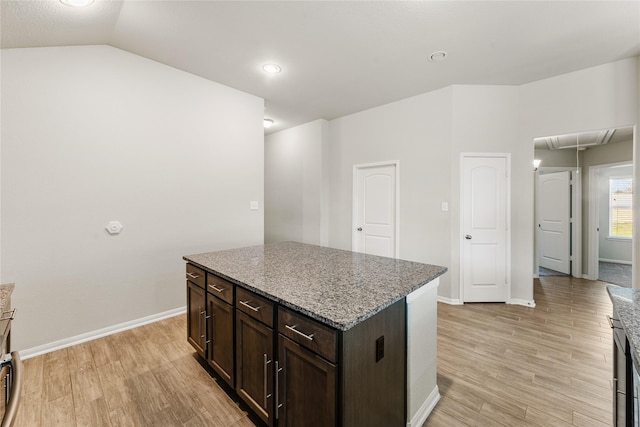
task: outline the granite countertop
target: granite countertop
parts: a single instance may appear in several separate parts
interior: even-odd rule
[[[6,311],[10,309],[9,303],[11,295],[15,287],[16,286],[13,283],[0,285],[0,311]]]
[[[636,364],[640,363],[640,330],[640,290],[611,285],[608,285],[607,289],[614,308],[624,329],[632,349],[633,357]]]
[[[345,331],[401,299],[446,272],[446,267],[425,264],[293,242],[284,242],[184,256],[185,260],[290,308],[303,313],[334,328]]]

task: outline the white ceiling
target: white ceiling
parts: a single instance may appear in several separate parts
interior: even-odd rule
[[[320,118],[331,119],[453,84],[492,84],[517,85],[633,56],[640,55],[640,1],[237,1],[133,0],[115,1],[99,0],[85,8],[70,8],[55,0],[1,0],[1,48],[95,44],[107,44],[264,98],[267,102],[265,115],[276,121],[272,132]],[[267,76],[260,70],[267,61],[282,65],[282,74]],[[429,61],[430,53],[439,50],[448,51],[448,58],[442,62]]]
[[[617,128],[554,136],[534,138],[534,148],[537,150],[559,150],[557,149],[585,150],[596,146],[632,141],[633,139],[633,126],[628,127]]]

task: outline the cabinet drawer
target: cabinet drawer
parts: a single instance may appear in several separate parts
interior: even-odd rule
[[[331,362],[336,363],[337,359],[336,355],[337,341],[337,331],[305,316],[286,308],[280,306],[278,313],[278,332],[295,342],[313,351]]]
[[[209,293],[221,299],[229,304],[233,304],[233,292],[234,284],[219,277],[215,275],[207,273],[207,289]]]
[[[186,264],[186,279],[191,282],[199,286],[204,289],[205,287],[206,274],[203,270],[191,264]]]
[[[273,323],[274,303],[271,301],[250,291],[244,289],[240,287],[237,287],[236,292],[236,308],[239,309],[247,314],[272,328],[273,328]]]

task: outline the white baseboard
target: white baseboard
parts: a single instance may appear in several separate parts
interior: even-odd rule
[[[440,396],[437,384],[428,397],[423,403],[416,413],[409,422],[408,421],[406,427],[418,427],[422,426],[440,399]]]
[[[619,264],[632,265],[632,262],[630,261],[616,260],[610,259],[606,259],[600,258],[599,261],[602,262],[614,263]]]
[[[463,302],[459,299],[453,299],[440,296],[438,296],[437,301],[451,305],[463,305]]]
[[[539,278],[539,274],[537,273],[536,272],[533,276],[534,279]]]
[[[186,311],[186,306],[175,309],[133,320],[90,332],[60,340],[28,349],[19,351],[20,356],[23,360],[64,348],[103,337],[157,321],[185,313]]]
[[[533,308],[534,306],[535,308],[536,304],[534,300],[511,299],[510,299],[510,300],[506,302],[509,304],[517,305],[521,305]]]

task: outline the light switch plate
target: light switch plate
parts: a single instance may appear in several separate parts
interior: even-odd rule
[[[250,204],[250,209],[253,210],[258,210],[259,208],[259,202],[257,201],[251,201]]]
[[[447,212],[449,207],[448,204],[448,202],[442,202],[441,205],[441,209],[443,212]]]

